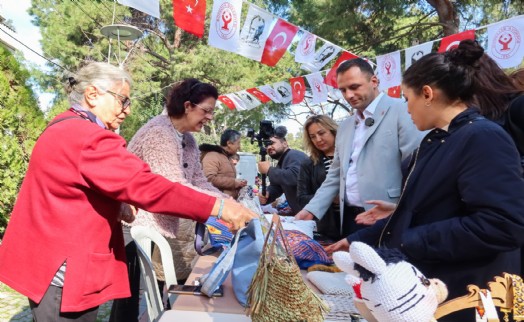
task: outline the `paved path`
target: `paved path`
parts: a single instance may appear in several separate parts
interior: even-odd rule
[[[0,283],[0,322],[32,322],[32,316],[29,307],[28,301],[26,297],[11,289],[3,283]],[[109,321],[112,301],[100,306],[98,314],[97,322],[104,322]]]

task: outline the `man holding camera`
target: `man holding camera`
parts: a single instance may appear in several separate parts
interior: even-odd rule
[[[276,127],[273,134],[269,139],[266,146],[267,152],[272,159],[279,160],[276,167],[270,166],[270,161],[262,161],[258,162],[258,169],[261,174],[266,174],[270,182],[265,195],[259,194],[259,198],[262,205],[273,202],[277,198],[284,193],[292,212],[293,216],[301,209],[297,200],[297,189],[298,173],[302,162],[308,158],[306,154],[297,150],[290,149],[286,140],[287,129],[283,126]]]
[[[341,239],[359,229],[364,227],[364,223],[371,224],[379,218],[370,218],[368,210],[378,201],[383,200],[395,203],[400,196],[402,175],[401,170],[401,161],[411,154],[422,138],[423,133],[417,130],[407,111],[406,102],[389,97],[378,90],[379,81],[369,63],[359,58],[344,61],[337,69],[337,83],[342,95],[355,111],[354,115],[343,122],[338,129],[334,159],[325,180],[311,201],[296,215],[296,219],[321,219],[334,198],[339,198],[341,207],[340,217],[334,219],[340,222],[339,233]],[[362,213],[356,221],[354,219]]]

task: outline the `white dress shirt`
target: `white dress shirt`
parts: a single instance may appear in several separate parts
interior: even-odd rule
[[[354,138],[352,146],[352,153],[350,159],[350,165],[346,177],[346,204],[353,206],[363,207],[363,203],[360,197],[358,186],[357,161],[364,144],[364,139],[368,126],[365,125],[365,119],[373,116],[375,110],[383,94],[382,91],[368,106],[364,111],[362,118],[358,110],[355,114],[355,129]]]

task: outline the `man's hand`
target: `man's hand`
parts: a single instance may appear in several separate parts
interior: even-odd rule
[[[308,211],[304,209],[300,210],[295,216],[295,219],[298,220],[312,220],[314,219],[314,215]]]
[[[331,245],[324,248],[327,253],[330,254],[331,254],[337,251],[349,251],[349,247],[350,245],[347,239],[345,238]]]
[[[265,197],[261,192],[258,194],[259,200],[261,205],[266,205],[269,198],[269,193],[266,191]]]
[[[380,200],[370,200],[365,203],[375,205],[374,207],[356,216],[355,221],[357,224],[368,225],[373,225],[377,221],[390,215],[396,208],[396,204]]]
[[[262,174],[267,174],[269,170],[270,166],[270,161],[259,161],[258,164],[258,172]]]

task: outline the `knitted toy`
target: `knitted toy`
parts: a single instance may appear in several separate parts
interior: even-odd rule
[[[370,312],[360,312],[365,316],[370,314],[379,322],[393,321],[398,322],[424,322],[435,321],[433,317],[439,303],[443,302],[447,296],[447,288],[439,279],[428,280],[416,267],[405,261],[405,257],[398,249],[375,249],[361,242],[352,242],[349,252],[334,252],[333,258],[337,266],[344,272],[348,273],[346,280],[354,287],[356,295],[356,301],[362,301]]]

